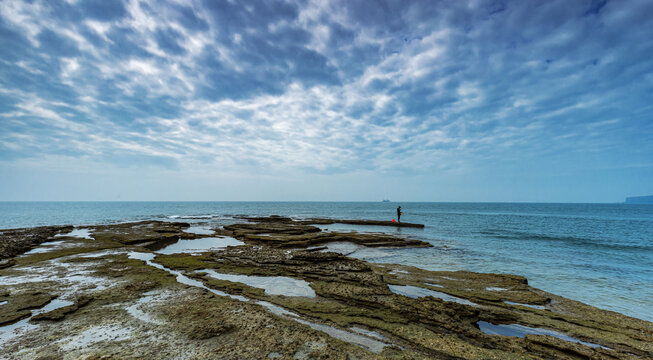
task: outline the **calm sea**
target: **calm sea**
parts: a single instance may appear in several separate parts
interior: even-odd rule
[[[426,224],[424,229],[367,228],[366,230],[401,233],[431,242],[435,247],[426,249],[376,249],[360,251],[359,256],[369,261],[406,264],[432,270],[464,270],[483,272],[520,274],[528,278],[530,284],[541,289],[602,308],[653,321],[653,205],[595,204],[460,203],[283,202],[0,202],[0,228],[11,228],[58,224],[73,224],[78,225],[149,219],[170,219],[217,224],[229,222],[229,216],[238,214],[257,215],[275,214],[299,217],[328,217],[390,220],[395,217],[395,208],[402,204],[404,221]],[[336,226],[341,229],[363,229],[353,226]]]

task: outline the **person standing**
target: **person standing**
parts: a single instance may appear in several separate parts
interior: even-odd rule
[[[397,209],[397,218],[398,222],[400,222],[400,218],[402,213],[401,210],[401,206],[398,206]]]

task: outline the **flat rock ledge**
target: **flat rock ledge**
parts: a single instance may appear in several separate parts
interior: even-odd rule
[[[378,220],[358,219],[343,219],[321,218],[314,218],[298,220],[293,220],[292,218],[275,215],[263,217],[242,216],[238,216],[238,218],[258,223],[266,222],[269,223],[296,223],[312,225],[327,225],[339,223],[339,224],[360,225],[388,226],[395,227],[401,227],[424,228],[424,224],[419,224],[403,222]]]
[[[231,236],[247,243],[264,245],[274,247],[297,248],[303,248],[335,242],[348,242],[368,247],[432,247],[430,243],[420,240],[379,233],[341,232],[328,232],[312,225],[325,225],[337,223],[364,225],[379,225],[379,223],[392,223],[387,222],[368,220],[338,220],[330,219],[294,220],[290,218],[278,216],[268,217],[241,217],[248,223],[239,223],[225,226],[221,229],[215,230],[222,235]],[[409,224],[419,227],[424,225],[416,224]]]
[[[402,227],[421,228],[425,228],[424,224],[420,224],[403,222],[391,221],[374,220],[370,220],[340,219],[316,218],[313,218],[302,222],[309,224],[326,225],[341,223],[339,224],[362,225],[387,226],[392,227]]]
[[[208,236],[187,233],[188,223],[149,221],[122,224],[90,226],[90,239],[67,236],[67,227],[2,230],[0,248],[13,250],[4,254],[6,267],[0,270],[0,358],[7,359],[213,359],[636,359],[653,358],[653,323],[607,311],[530,287],[526,278],[517,275],[432,271],[394,264],[376,264],[326,251],[315,251],[314,245],[347,239],[365,246],[421,246],[413,240],[384,234],[326,232],[308,222],[278,217],[249,218],[218,230],[216,237],[228,235],[244,240],[245,244],[206,252],[162,254],[155,251],[178,241]],[[494,335],[486,329],[508,329],[511,336]],[[42,243],[48,251],[24,253]],[[305,290],[299,297],[294,288]]]
[[[0,262],[0,269],[9,262],[4,259],[8,259],[25,252],[49,240],[55,235],[73,231],[73,226],[67,226],[48,226],[31,228],[9,229],[0,230],[0,260],[5,260]]]

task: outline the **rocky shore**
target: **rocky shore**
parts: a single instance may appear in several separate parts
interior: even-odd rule
[[[0,359],[11,359],[463,359],[633,359],[653,357],[653,323],[603,310],[530,287],[526,278],[517,275],[430,271],[394,264],[373,264],[329,250],[334,242],[374,248],[427,247],[429,242],[382,233],[329,231],[323,225],[339,224],[420,227],[416,224],[355,220],[315,219],[295,220],[279,216],[261,217],[240,216],[230,224],[195,233],[190,223],[153,221],[91,226],[82,229],[66,226],[0,230]]]

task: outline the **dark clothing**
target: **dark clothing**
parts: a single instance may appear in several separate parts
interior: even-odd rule
[[[398,222],[400,222],[401,212],[401,207],[398,207],[397,210],[397,218]]]

